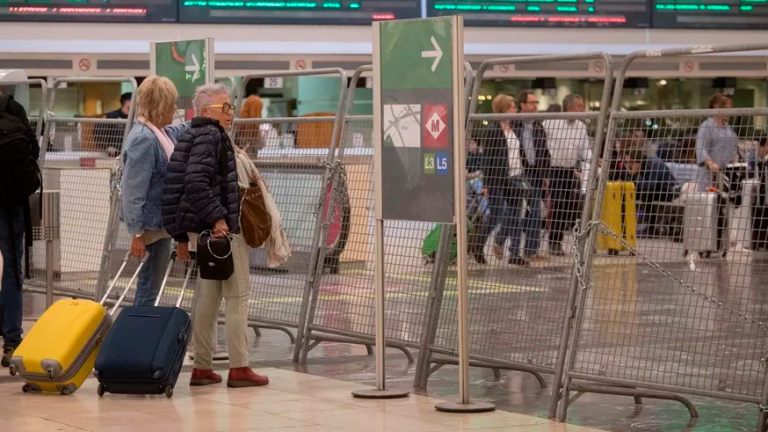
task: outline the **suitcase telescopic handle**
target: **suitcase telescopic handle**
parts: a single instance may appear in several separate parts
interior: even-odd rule
[[[171,254],[168,267],[166,271],[156,300],[155,301],[155,306],[159,306],[171,272],[177,257],[175,250]],[[177,308],[181,306],[189,281],[190,281],[192,272],[196,266],[196,261],[194,258],[189,261],[190,264],[186,272],[184,282],[177,300],[175,304]]]
[[[128,283],[122,292],[119,298],[114,305],[109,311],[110,316],[114,314],[122,303],[131,287],[137,279],[139,273],[145,264],[149,256],[148,252],[140,261],[136,269]],[[127,265],[131,257],[130,250],[126,255],[117,273],[100,302],[101,305],[105,305],[106,302],[121,276]]]

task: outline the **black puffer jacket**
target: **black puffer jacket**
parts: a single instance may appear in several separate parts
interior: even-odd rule
[[[196,117],[192,119],[190,129],[181,135],[169,162],[165,182],[162,207],[164,227],[170,235],[180,242],[188,241],[187,232],[198,233],[212,228],[218,220],[225,219],[230,231],[234,233],[239,231],[240,196],[237,178],[236,161],[231,141],[217,120],[205,117]],[[222,178],[219,167],[219,159],[220,151],[227,151],[227,171],[226,178],[227,206],[223,206]]]

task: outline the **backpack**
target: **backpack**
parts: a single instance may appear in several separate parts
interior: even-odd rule
[[[21,203],[25,201],[41,187],[41,173],[37,162],[34,158],[30,138],[31,132],[28,125],[24,125],[20,119],[8,113],[7,108],[12,96],[0,97],[0,203]]]

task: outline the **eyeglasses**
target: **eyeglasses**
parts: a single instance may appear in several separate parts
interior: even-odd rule
[[[222,104],[208,105],[203,108],[221,108],[222,113],[228,115],[232,114],[234,111],[234,106],[228,103],[224,103]]]
[[[531,101],[527,101],[524,103],[538,105],[539,103],[539,101],[537,100],[529,100]]]

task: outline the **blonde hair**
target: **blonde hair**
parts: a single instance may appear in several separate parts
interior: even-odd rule
[[[515,105],[515,100],[512,96],[501,94],[495,97],[492,102],[492,107],[493,113],[497,114],[501,114],[506,113]]]
[[[139,87],[137,93],[136,117],[143,117],[150,123],[154,125],[162,125],[162,123],[167,117],[169,113],[175,110],[178,93],[173,83],[167,78],[155,75],[145,79]]]

